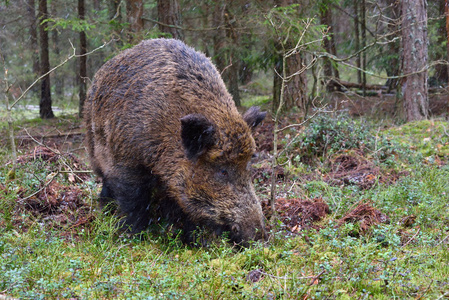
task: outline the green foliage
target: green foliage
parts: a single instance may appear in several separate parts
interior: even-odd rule
[[[431,163],[435,162],[436,157],[447,157],[449,152],[449,138],[445,133],[445,122],[423,121],[412,123],[382,131],[367,121],[354,119],[343,113],[334,115],[324,114],[316,115],[292,143],[291,148],[293,148],[296,156],[295,161],[300,162],[314,160],[325,161],[338,151],[356,149],[369,158],[373,158],[376,163],[395,168],[408,164],[421,162],[423,157]],[[290,133],[282,143],[286,144],[290,143]]]
[[[299,139],[299,146],[302,154],[309,157],[314,156],[321,156],[325,157],[328,154],[344,149],[359,149],[364,150],[367,148],[373,148],[375,140],[374,136],[370,133],[371,127],[366,123],[352,119],[346,114],[338,114],[334,116],[327,114],[320,114],[312,119]]]
[[[70,28],[72,31],[79,32],[88,32],[94,29],[96,29],[96,25],[87,20],[77,19],[79,18],[68,19],[64,19],[60,18],[54,19],[50,18],[42,21],[42,23],[51,23],[51,27],[50,25],[47,30],[51,31],[59,28],[64,29]]]

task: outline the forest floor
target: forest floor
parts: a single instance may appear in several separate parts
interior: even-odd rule
[[[0,151],[0,298],[58,299],[198,299],[405,299],[449,299],[449,124],[443,117],[447,112],[447,94],[432,97],[431,108],[434,116],[431,120],[394,125],[390,113],[395,104],[394,98],[374,97],[360,99],[338,95],[331,101],[334,112],[314,117],[306,127],[294,128],[281,133],[278,151],[284,151],[273,174],[270,154],[273,149],[273,122],[268,118],[254,135],[260,152],[254,163],[253,181],[268,221],[273,216],[269,201],[271,176],[276,176],[276,219],[266,222],[271,234],[268,243],[238,250],[219,238],[202,247],[191,247],[182,244],[175,233],[162,226],[148,231],[140,238],[127,235],[117,228],[118,218],[102,213],[95,202],[101,185],[89,169],[83,143],[83,129],[77,116],[64,116],[46,121],[34,119],[16,123],[16,134],[19,154],[17,171],[12,175],[10,150],[3,146]],[[283,126],[299,122],[294,113],[289,113],[282,121]],[[1,135],[2,145],[7,145],[6,132],[3,128]]]

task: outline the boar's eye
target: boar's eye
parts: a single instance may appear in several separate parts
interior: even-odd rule
[[[226,169],[222,168],[218,170],[216,174],[218,180],[226,182],[227,180],[228,182],[229,176],[229,171]]]
[[[227,178],[229,175],[228,171],[224,169],[222,169],[218,172],[220,172],[220,176],[225,177],[223,178]]]

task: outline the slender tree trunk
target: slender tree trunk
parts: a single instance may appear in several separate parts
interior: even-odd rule
[[[446,39],[446,54],[447,52],[446,60],[448,60],[449,62],[449,0],[445,0],[444,3],[444,13],[446,16],[446,35],[445,33]],[[446,70],[447,78],[448,82],[446,82],[448,85],[449,87],[449,64],[447,65],[446,66]]]
[[[446,0],[444,4],[444,12],[446,15],[446,35],[447,39],[446,43],[447,55],[449,61],[449,0]],[[449,119],[449,101],[448,99],[447,106],[447,114],[446,118]],[[447,65],[448,80],[449,82],[449,65]],[[448,81],[448,85],[449,87],[449,83]]]
[[[237,106],[241,106],[238,86],[238,81],[239,61],[235,54],[234,48],[238,42],[238,36],[230,23],[230,18],[232,18],[228,9],[226,1],[216,1],[215,4],[213,14],[213,27],[217,28],[213,37],[214,45],[214,60],[219,71],[220,71],[230,93],[233,97],[234,102]]]
[[[253,74],[253,69],[252,64],[241,60],[240,63],[239,77],[239,81],[241,85],[248,84],[252,80]],[[251,50],[256,42],[255,36],[249,32],[241,32],[240,35],[240,41],[239,45],[245,52],[250,53]],[[250,14],[249,7],[246,3],[241,6],[243,16],[244,15]]]
[[[210,13],[210,5],[207,4],[209,3],[204,3],[202,7],[203,14],[201,18],[201,25],[205,28],[211,27],[209,23],[210,23],[209,19]],[[206,56],[209,57],[211,56],[209,46],[211,43],[210,39],[210,35],[206,32],[205,32],[201,39],[203,51]]]
[[[126,39],[123,35],[121,24],[122,22],[122,11],[120,6],[121,4],[121,0],[111,0],[108,4],[108,8],[109,14],[111,31],[116,39],[117,39],[117,47],[121,47]]]
[[[355,44],[355,50],[357,53],[360,49],[360,32],[359,27],[360,29],[359,18],[359,0],[354,0],[354,24]],[[358,69],[357,72],[357,81],[360,85],[362,82],[362,73],[360,69],[361,67],[361,57],[360,52],[356,57],[356,65]]]
[[[362,0],[361,3],[361,47],[363,50],[366,46],[366,5],[365,0]],[[366,71],[365,73],[367,66],[367,58],[366,51],[362,51],[362,82],[363,96],[366,96]]]
[[[328,26],[328,33],[329,37],[323,40],[323,45],[326,51],[332,55],[337,56],[337,53],[335,43],[333,24],[332,17],[332,12],[330,6],[327,4],[323,4],[321,11],[321,24]],[[332,92],[336,88],[340,90],[339,86],[331,83],[335,80],[339,81],[339,72],[337,67],[333,65],[330,59],[324,57],[324,72],[326,79],[330,83],[326,85],[327,92]]]
[[[328,92],[332,92],[333,90],[334,85],[330,83],[332,83],[333,76],[332,71],[332,67],[331,62],[329,58],[325,57],[323,60],[324,73],[326,85],[326,89]],[[327,13],[328,9],[322,9],[320,13],[321,13],[321,24],[325,25],[330,26]],[[330,42],[329,38],[325,38],[324,40],[323,38],[323,46],[325,50],[329,53],[330,53]]]
[[[100,6],[101,1],[99,0],[93,0],[93,6],[95,11],[99,11],[101,8],[100,9],[101,5]]]
[[[79,116],[82,117],[83,115],[83,109],[86,96],[86,92],[87,64],[87,58],[85,55],[87,52],[87,41],[86,34],[83,30],[79,33],[80,43],[80,47],[79,68],[80,85],[79,90]],[[85,0],[78,0],[78,12],[80,20],[85,20]]]
[[[29,21],[30,39],[30,48],[32,52],[32,71],[36,78],[39,76],[39,72],[40,68],[39,63],[39,51],[37,35],[37,22],[36,15],[35,0],[27,0],[27,9]],[[34,85],[36,86],[32,90],[34,95],[37,91],[38,85]]]
[[[427,83],[427,71],[426,69],[428,57],[427,40],[427,4],[426,0],[402,0],[402,31],[403,49],[402,64],[404,77],[402,81],[402,88],[404,108],[407,121],[419,120],[428,118],[429,110]]]
[[[272,107],[272,111],[275,112],[279,106],[280,102],[281,93],[282,85],[282,78],[283,68],[282,70],[283,62],[282,63],[283,58],[281,54],[275,53],[274,75],[273,80],[273,94]],[[276,49],[282,48],[281,46],[277,46]]]
[[[239,42],[239,38],[238,34],[232,24],[234,17],[228,9],[226,9],[225,14],[226,31],[226,35],[228,43],[228,51],[227,49],[229,60],[227,69],[223,73],[225,80],[228,84],[228,89],[237,107],[241,107],[241,100],[239,90],[239,67],[240,63],[239,59],[236,54],[236,49]]]
[[[42,21],[48,18],[47,0],[39,0],[39,10],[38,19],[40,23],[39,29],[40,35],[40,59],[41,65],[40,74],[43,75],[50,71],[49,52],[49,45],[47,27],[47,23],[42,23]],[[51,91],[50,78],[49,74],[42,79],[41,88],[40,113],[40,118],[45,119],[53,118],[54,116],[52,109]]]
[[[214,54],[214,60],[217,67],[220,72],[226,67],[226,63],[224,55],[226,35],[224,28],[224,21],[225,5],[223,1],[216,1],[214,6],[212,26],[216,28],[213,38],[214,48],[213,46]]]
[[[142,39],[143,21],[142,17],[143,13],[143,0],[127,0],[126,6],[127,18],[130,25],[131,34],[128,39],[132,43],[139,41]]]
[[[437,85],[443,85],[447,84],[449,78],[448,75],[448,64],[439,64],[435,66],[435,71],[434,76]],[[437,44],[439,45],[443,44],[447,41],[446,26],[446,20],[447,16],[443,19],[437,20]],[[439,0],[439,11],[446,14],[445,8],[446,0]],[[445,54],[435,59],[448,61],[448,57],[447,52]]]
[[[54,91],[56,98],[60,98],[63,97],[64,85],[64,76],[58,72],[54,72],[52,76],[53,80]],[[59,39],[59,33],[57,30],[53,30],[52,32],[51,30],[51,35],[53,44],[53,48],[55,56],[59,58],[60,54]],[[57,16],[56,6],[52,6],[52,14],[53,16]]]
[[[170,34],[175,39],[183,40],[184,38],[181,28],[182,24],[181,12],[178,0],[157,0],[157,6],[159,25],[159,31]]]
[[[400,61],[399,57],[400,49],[400,45],[398,41],[395,41],[388,43],[387,54],[390,58],[387,62],[386,67],[387,76],[392,77],[396,77],[399,75],[400,67]],[[388,24],[388,29],[390,33],[394,33],[394,37],[400,36],[400,11],[399,2],[395,0],[388,0],[387,4],[392,8],[386,12],[386,15],[390,20]],[[388,87],[388,92],[390,92],[397,89],[399,82],[398,78],[388,78],[386,84]]]

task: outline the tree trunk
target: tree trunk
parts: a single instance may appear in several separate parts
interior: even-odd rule
[[[86,89],[87,67],[87,58],[85,55],[87,52],[87,41],[86,34],[83,30],[79,33],[80,43],[80,47],[79,68],[80,85],[79,90],[79,116],[82,117],[83,115],[83,109],[86,96]],[[85,0],[78,0],[78,12],[80,20],[85,20]]]
[[[227,68],[223,73],[225,80],[228,84],[228,89],[237,107],[241,107],[241,100],[239,90],[239,68],[240,62],[237,56],[236,49],[239,44],[239,38],[238,34],[232,24],[234,17],[230,11],[227,8],[225,12],[226,31],[226,35],[228,43],[228,50],[229,64]]]
[[[130,43],[134,43],[139,41],[142,39],[143,21],[142,17],[143,13],[143,0],[127,0],[126,5],[127,19],[130,25],[131,33],[128,39]]]
[[[100,11],[101,7],[100,2],[102,1],[98,0],[93,0],[93,7],[95,11]]]
[[[359,21],[359,6],[358,4],[359,0],[354,0],[354,24],[355,44],[355,50],[357,53],[360,49],[360,34],[359,30],[360,26]],[[357,82],[361,84],[362,82],[362,73],[360,69],[361,67],[361,56],[359,52],[356,57],[357,75]]]
[[[223,27],[224,25],[224,21],[225,5],[223,1],[216,1],[214,6],[212,26],[216,28],[213,38],[214,48],[213,46],[214,54],[214,60],[217,67],[220,72],[224,70],[226,66],[225,55],[224,56],[226,37],[226,33]]]
[[[275,53],[274,73],[273,82],[273,93],[272,108],[272,112],[276,112],[280,104],[281,91],[282,87],[282,55]],[[274,47],[276,48],[280,47],[278,46],[279,47]]]
[[[217,28],[213,39],[214,43],[214,57],[217,68],[220,71],[230,93],[233,97],[236,106],[241,106],[238,78],[239,66],[239,61],[234,49],[238,43],[238,35],[234,30],[231,23],[232,16],[227,8],[227,4],[226,1],[216,1],[213,14],[213,27]]]
[[[449,60],[449,0],[445,0],[445,7],[444,11],[446,16],[446,35],[447,39],[446,43],[447,47],[447,56]],[[446,117],[448,120],[449,116],[449,100],[447,103],[447,115]],[[447,70],[448,74],[449,74],[449,63],[447,66]],[[449,78],[449,76],[448,75],[448,79],[449,82]],[[448,81],[448,83],[448,87],[449,85]]]
[[[119,23],[121,22],[121,15],[120,4],[121,0],[111,0],[109,3],[108,7],[109,9],[109,16],[111,20],[114,19]]]
[[[42,23],[42,21],[48,18],[47,0],[39,0],[39,8],[38,19],[40,23],[39,29],[40,37],[40,60],[41,64],[40,73],[42,76],[50,71],[49,54],[49,43],[48,38],[47,23]],[[42,79],[41,88],[40,111],[40,118],[45,119],[53,118],[54,116],[52,109],[51,90],[50,79],[50,75],[48,74]]]
[[[283,110],[288,110],[296,106],[300,109],[301,112],[305,113],[307,102],[307,83],[306,72],[294,76],[290,79],[285,81],[284,98],[284,103]],[[274,112],[279,107],[282,84],[282,78],[278,77],[283,75],[282,64],[283,56],[285,52],[293,49],[297,42],[296,40],[289,40],[283,45],[277,44],[275,56],[275,71],[273,85],[273,104],[272,108]],[[296,53],[285,59],[286,70],[285,74],[289,76],[299,71],[302,67],[303,63],[303,59],[300,53]],[[298,0],[276,0],[276,5],[286,7],[298,3]]]
[[[361,11],[361,47],[363,50],[366,46],[366,5],[365,0],[362,0],[360,9]],[[366,78],[367,58],[366,51],[365,49],[362,53],[362,67],[361,65],[362,71],[362,84],[363,96],[366,96]]]
[[[128,38],[124,36],[122,29],[122,19],[121,0],[112,0],[108,2],[108,11],[110,20],[109,23],[111,28],[110,29],[112,34],[116,40],[116,43],[119,48],[123,47],[123,42]],[[99,68],[99,66],[96,67]]]
[[[54,93],[57,99],[63,97],[64,89],[64,76],[63,74],[59,74],[59,72],[55,71],[52,76],[53,79]],[[54,30],[52,31],[51,32],[51,36],[53,44],[53,52],[58,59],[60,55],[59,38],[59,34],[58,30]],[[57,15],[56,6],[51,6],[52,9],[51,14],[55,16]]]
[[[180,28],[182,24],[181,12],[178,0],[157,0],[157,6],[159,25],[159,29],[161,32],[170,34],[172,38],[183,40],[184,38],[182,31]]]
[[[337,57],[335,42],[333,24],[332,19],[332,15],[330,7],[329,8],[330,4],[325,4],[323,3],[320,11],[321,15],[320,17],[321,21],[321,24],[328,26],[328,31],[329,37],[323,40],[323,46],[326,51],[327,52]],[[339,81],[339,72],[336,66],[334,66],[329,58],[324,58],[323,62],[324,64],[324,74],[326,78],[326,82],[329,83],[335,80]],[[326,88],[328,92],[332,92],[335,88],[339,89],[339,87],[331,84],[327,84]]]
[[[428,57],[427,40],[427,5],[426,0],[402,0],[402,37],[403,47],[402,64],[404,77],[402,81],[402,87],[404,110],[407,122],[428,118],[429,110],[427,83],[427,71],[426,69]]]
[[[387,76],[392,77],[396,77],[399,75],[400,67],[400,61],[399,57],[400,49],[400,45],[398,41],[394,41],[387,44],[387,56],[391,58],[386,62],[385,70],[386,69]],[[392,8],[386,11],[386,16],[391,20],[388,24],[389,33],[395,34],[391,37],[397,37],[400,33],[400,9],[398,1],[394,0],[388,0],[387,4]],[[398,88],[399,80],[396,78],[388,78],[386,84],[388,87],[388,93]]]
[[[444,44],[447,40],[448,37],[446,29],[448,25],[447,20],[449,17],[447,14],[449,12],[446,6],[446,2],[449,0],[439,0],[439,11],[443,12],[447,15],[445,18],[437,21],[438,26],[437,31],[437,37],[438,35],[437,43],[440,45]],[[449,79],[448,72],[448,64],[439,64],[435,66],[435,77],[437,85],[446,85]],[[439,59],[447,61],[448,59],[448,53],[447,51],[443,57],[436,57]],[[446,45],[449,47],[449,44]]]
[[[292,77],[285,85],[284,97],[285,101],[285,108],[290,109],[294,107],[298,107],[300,111],[304,113],[306,109],[307,101],[307,81],[306,72],[303,72]],[[291,75],[301,70],[303,63],[302,64],[303,59],[300,53],[296,53],[286,59],[286,72],[287,76]],[[292,43],[292,48],[294,47]]]
[[[30,37],[30,49],[32,49],[32,71],[36,78],[39,76],[39,72],[40,68],[39,63],[39,51],[37,35],[37,22],[36,15],[35,0],[27,0],[27,9],[29,21]],[[38,90],[38,86],[36,84],[32,89],[33,93],[36,94]]]

